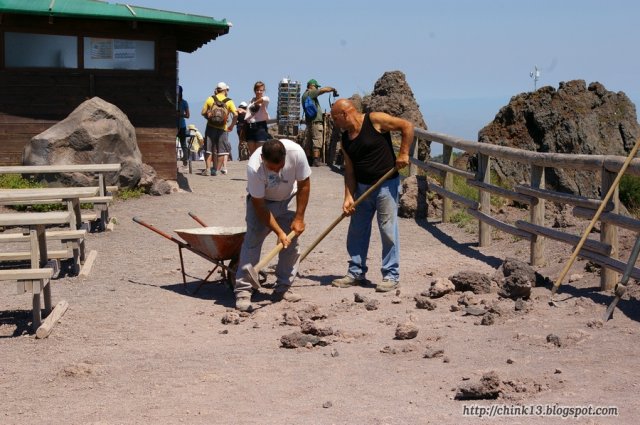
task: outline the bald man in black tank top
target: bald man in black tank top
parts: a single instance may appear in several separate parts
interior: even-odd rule
[[[366,275],[368,269],[366,263],[373,218],[376,214],[382,243],[382,281],[376,285],[376,292],[386,292],[399,287],[399,237],[397,217],[399,174],[395,173],[354,209],[354,201],[392,168],[401,169],[409,165],[409,150],[414,137],[413,125],[408,121],[380,112],[365,114],[358,112],[352,102],[346,99],[339,99],[332,107],[331,116],[336,126],[343,130],[342,138],[345,172],[345,191],[343,209],[345,214],[351,216],[347,239],[347,249],[350,257],[348,271],[345,277],[333,281],[332,285],[338,287],[350,287],[367,282]],[[401,145],[397,158],[394,152],[390,134],[391,130],[401,132]]]

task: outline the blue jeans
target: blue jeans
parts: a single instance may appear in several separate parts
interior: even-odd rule
[[[358,205],[354,213],[351,217],[347,238],[347,250],[350,257],[348,270],[348,274],[355,278],[365,278],[368,269],[366,263],[372,227],[373,217],[376,213],[382,244],[382,264],[381,271],[383,279],[387,279],[395,281],[399,281],[399,235],[397,218],[399,177],[385,181],[385,182]],[[358,184],[355,193],[356,199],[372,185]]]

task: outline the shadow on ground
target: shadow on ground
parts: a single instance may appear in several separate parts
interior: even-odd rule
[[[426,230],[436,239],[447,247],[452,249],[460,254],[473,259],[481,261],[496,269],[503,263],[503,259],[493,256],[486,255],[471,247],[477,247],[477,243],[459,243],[449,235],[445,233],[432,223],[424,219],[416,219],[416,224]]]

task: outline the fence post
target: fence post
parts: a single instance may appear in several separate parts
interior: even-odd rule
[[[542,236],[532,235],[530,246],[530,263],[533,267],[545,264],[544,251],[544,239]],[[544,226],[545,204],[545,200],[539,197],[536,204],[531,206],[530,215],[530,222],[535,225]],[[531,187],[543,189],[545,185],[544,167],[535,165],[531,165]]]
[[[450,222],[453,210],[453,204],[452,200],[446,197],[443,197],[442,214],[442,222]],[[443,145],[443,164],[453,166],[453,148],[447,145]],[[443,188],[449,191],[453,191],[453,174],[448,172],[444,172]]]
[[[612,224],[608,224],[601,221],[600,241],[611,246],[610,258],[614,259],[618,259],[618,230],[616,225]],[[603,267],[602,266],[600,280],[600,290],[613,290],[618,280],[619,275],[616,271]],[[618,173],[613,173],[603,168],[601,176],[601,198],[604,198],[610,189]],[[619,213],[619,187],[616,187],[610,200],[613,204],[614,208],[611,212],[615,213]]]
[[[409,154],[411,159],[412,158],[417,159],[419,150],[418,147],[419,140],[418,137],[414,137],[413,143],[412,143]],[[415,176],[417,173],[417,168],[418,168],[414,163],[410,162],[409,167],[409,176]]]
[[[476,177],[476,180],[484,183],[491,184],[490,161],[490,156],[483,154],[478,154],[478,169]],[[489,246],[492,240],[491,233],[491,226],[483,221],[479,219],[479,246],[482,247]],[[490,193],[479,189],[480,211],[487,215],[491,215]]]

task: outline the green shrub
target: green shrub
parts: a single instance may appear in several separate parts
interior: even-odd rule
[[[22,178],[21,174],[0,174],[0,188],[5,189],[17,189],[34,188],[43,187],[43,185],[35,181],[30,180]]]
[[[629,175],[623,175],[620,182],[619,189],[619,196],[620,200],[625,207],[636,216],[638,216],[640,212],[640,177]]]
[[[473,223],[474,219],[471,215],[464,210],[457,210],[451,217],[451,222],[455,224],[460,228],[466,228]]]
[[[117,193],[116,197],[121,200],[136,199],[141,197],[145,193],[143,189],[138,187],[136,188],[130,189],[132,188],[126,188],[120,189]]]

